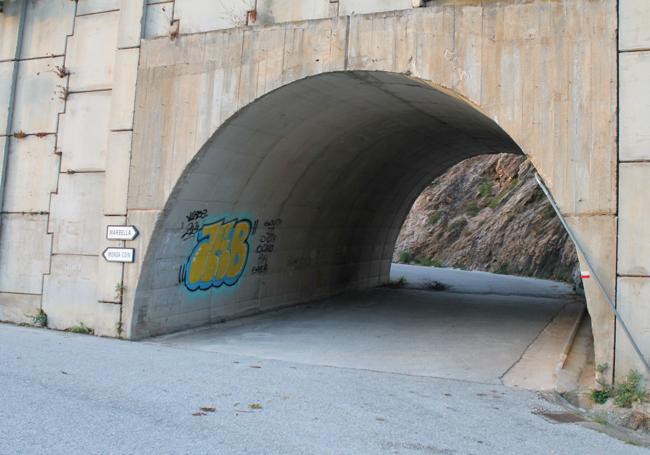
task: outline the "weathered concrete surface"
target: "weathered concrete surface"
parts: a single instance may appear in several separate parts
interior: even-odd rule
[[[420,87],[430,87],[459,101],[460,111],[448,111],[479,142],[502,132],[530,157],[594,259],[612,294],[616,275],[616,220],[618,195],[616,133],[618,107],[621,113],[621,160],[647,160],[643,123],[647,94],[643,77],[648,37],[643,27],[650,5],[637,1],[620,2],[620,57],[617,53],[617,1],[587,0],[478,2],[459,0],[428,2],[426,8],[411,8],[406,1],[343,1],[327,5],[314,1],[281,13],[282,0],[258,1],[261,22],[323,18],[319,20],[213,30],[242,24],[242,5],[228,25],[214,8],[207,13],[186,0],[159,2],[103,0],[28,2],[23,44],[17,50],[18,0],[8,0],[0,17],[0,73],[7,76],[18,66],[14,123],[6,125],[11,86],[7,77],[0,78],[1,131],[56,134],[57,153],[62,155],[63,170],[79,174],[59,174],[57,163],[39,170],[39,205],[50,196],[49,182],[60,179],[49,209],[49,230],[38,234],[53,237],[54,254],[65,253],[71,261],[85,262],[84,255],[99,256],[106,223],[121,217],[142,222],[135,264],[122,267],[126,282],[121,318],[128,335],[171,329],[328,294],[346,287],[373,285],[386,275],[392,242],[411,202],[432,176],[470,151],[447,129],[435,131],[420,113]],[[212,217],[234,210],[261,221],[287,215],[279,241],[295,248],[272,259],[270,272],[259,281],[242,279],[239,294],[214,292],[182,306],[171,297],[178,292],[178,268],[189,254],[163,226],[175,225],[192,211],[208,208]],[[92,293],[65,294],[70,301],[57,307],[57,296],[43,296],[59,325],[78,323],[75,311],[111,296],[102,266],[92,266],[68,286],[100,283]],[[371,70],[382,88],[390,88],[395,74],[406,87],[403,98],[412,109],[403,112],[386,98],[375,104],[353,84],[330,91],[323,82],[328,73],[363,74]],[[599,362],[613,362],[613,323],[601,295],[587,288]],[[79,99],[100,94],[110,98],[110,108],[91,111],[77,126],[81,132],[95,132],[82,145],[64,131]],[[371,154],[370,141],[383,131],[401,132],[393,148],[410,146],[413,168],[396,166],[387,151]],[[281,213],[268,188],[287,192],[297,171],[306,169],[309,186],[292,188],[302,199]],[[217,153],[194,166],[214,171],[190,174],[188,165],[216,132],[230,146],[229,153]],[[332,118],[321,112],[323,100],[348,103],[350,117]],[[289,141],[282,136],[285,108],[301,123],[300,136]],[[237,128],[225,122],[247,106],[256,106],[257,116],[247,118],[237,139]],[[288,92],[283,106],[263,106],[262,97],[283,86]],[[313,76],[317,103],[306,101],[295,82]],[[256,168],[257,182],[244,192],[235,179]],[[358,193],[353,210],[337,211],[344,191]],[[3,245],[2,253],[15,258],[24,244]],[[169,202],[174,188],[186,190],[183,204]],[[390,213],[391,221],[373,232],[366,227]],[[432,165],[430,144],[446,149]],[[334,17],[347,11],[381,11],[377,14]],[[617,70],[621,72],[621,103],[616,105]],[[326,147],[328,159],[307,163]],[[161,304],[152,308],[139,307],[140,298]],[[52,252],[43,251],[36,263],[49,262]],[[140,60],[134,99],[134,64]],[[163,38],[145,42],[140,50],[140,36]],[[82,201],[92,201],[92,206],[70,207]],[[68,73],[56,68],[65,60]],[[13,306],[2,311],[18,314]],[[395,189],[387,200],[386,188]]]
[[[48,135],[44,137],[28,136],[22,139],[8,138],[9,146],[7,177],[5,185],[5,198],[3,206],[4,211],[18,213],[45,213],[49,211],[50,203],[50,194],[56,191],[58,178],[57,172],[59,165],[60,157],[54,153],[55,147],[55,135]]]
[[[646,75],[650,72],[650,51],[640,52],[621,53],[620,60],[620,157],[621,161],[650,160],[650,132],[646,126],[645,121],[650,113],[650,89]],[[621,178],[621,183],[625,182]]]
[[[211,453],[320,454],[434,453],[483,454],[506,453],[641,454],[647,451],[576,424],[554,424],[532,413],[541,409],[560,413],[564,409],[540,399],[535,393],[496,385],[308,365],[243,356],[175,349],[169,347],[0,325],[0,387],[3,392],[3,405],[0,409],[0,453],[39,452],[45,445],[51,453],[87,452],[109,454]],[[202,405],[217,408],[204,416],[192,416]],[[247,406],[257,402],[263,409],[253,410]]]
[[[629,329],[634,335],[643,353],[647,355],[650,342],[650,308],[647,304],[650,300],[650,280],[646,277],[620,277],[617,289],[619,305],[619,310]],[[623,330],[619,324],[616,334],[616,377],[623,380],[632,369],[642,372],[646,369],[633,349]]]
[[[621,51],[631,51],[645,49],[650,49],[650,29],[647,25],[650,21],[650,8],[645,0],[624,0],[619,2],[619,19],[620,25],[619,42]]]
[[[530,2],[505,5],[445,2],[413,10],[262,27],[238,29],[146,41],[141,51],[128,210],[164,210],[144,263],[142,279],[126,283],[137,295],[128,297],[123,312],[127,333],[137,337],[317,297],[348,287],[373,285],[385,278],[393,240],[412,201],[431,178],[462,157],[469,147],[453,134],[438,142],[417,135],[428,127],[444,135],[444,129],[427,125],[426,91],[414,87],[431,85],[458,100],[456,117],[484,141],[502,128],[518,145],[500,151],[525,151],[550,187],[561,208],[589,248],[598,251],[598,266],[610,289],[614,289],[616,246],[616,127],[616,25],[613,1],[562,3]],[[283,218],[278,248],[266,277],[244,277],[238,291],[182,294],[177,271],[189,251],[178,240],[185,215],[205,208],[211,214],[238,212],[253,213],[258,220]],[[599,362],[612,362],[614,323],[601,295],[587,289],[597,335]],[[376,150],[371,160],[368,141],[380,131],[391,131],[401,142],[400,157]],[[361,165],[343,158],[345,147],[369,151]],[[355,70],[346,85],[322,73]],[[229,116],[278,87],[284,87],[262,99],[219,129]],[[339,209],[345,194],[360,194],[353,208]],[[329,103],[348,103],[347,117],[333,109],[328,115]],[[353,259],[345,267],[333,255],[339,250]],[[444,144],[445,151],[427,156],[425,149]],[[295,178],[302,171],[309,186],[294,186]],[[326,164],[315,152],[326,147],[330,157]],[[407,157],[401,149],[406,142],[418,156]],[[371,96],[364,95],[364,80],[376,88]],[[330,141],[332,137],[346,138],[346,147]],[[396,98],[397,86],[413,84]],[[484,122],[476,107],[496,123]],[[488,147],[472,149],[472,153],[495,151]],[[290,131],[301,131],[294,140],[285,133]],[[336,194],[331,185],[341,175]],[[599,62],[576,66],[576,60]],[[314,80],[290,83],[312,75]],[[217,135],[196,154],[217,129]],[[425,82],[413,82],[396,72]],[[394,99],[381,98],[387,90]]]

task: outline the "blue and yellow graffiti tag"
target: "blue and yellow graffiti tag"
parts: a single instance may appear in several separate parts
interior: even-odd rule
[[[252,224],[250,220],[234,218],[228,221],[224,217],[216,222],[204,224],[198,231],[196,235],[196,243],[186,262],[183,273],[183,283],[189,291],[206,290],[223,286],[232,286],[238,282],[244,272],[249,253],[249,246],[248,241],[251,234]]]

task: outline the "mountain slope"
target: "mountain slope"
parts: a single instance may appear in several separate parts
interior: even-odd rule
[[[397,262],[418,262],[424,264],[562,280],[574,282],[578,269],[575,248],[546,198],[535,182],[533,166],[523,157],[508,154],[479,156],[463,161],[435,180],[417,199],[402,228],[397,242],[393,259]]]

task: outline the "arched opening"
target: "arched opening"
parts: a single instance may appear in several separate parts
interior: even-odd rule
[[[136,292],[131,329],[134,338],[167,333],[327,297],[344,291],[373,287],[388,281],[395,242],[402,224],[414,200],[434,178],[465,158],[483,154],[524,154],[509,135],[471,103],[450,92],[402,74],[382,72],[334,72],[303,79],[273,91],[241,110],[217,130],[186,168],[168,200],[151,239]]]

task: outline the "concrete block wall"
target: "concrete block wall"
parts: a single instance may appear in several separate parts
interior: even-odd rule
[[[650,2],[643,0],[620,0],[619,5],[619,160],[618,166],[619,218],[617,281],[617,305],[646,358],[650,358],[650,240],[650,193],[646,186],[650,179],[650,129],[648,123],[650,112]],[[617,326],[616,337],[616,376],[622,379],[632,368],[644,372],[644,367],[621,328]]]
[[[122,295],[115,290],[122,286],[123,265],[105,263],[100,254],[106,246],[121,246],[121,242],[105,241],[106,225],[126,223],[126,200],[135,93],[135,83],[143,25],[144,0],[53,0],[45,2],[9,0],[0,16],[0,145],[7,146],[7,154],[0,238],[0,320],[26,322],[41,309],[47,313],[50,328],[64,329],[83,323],[100,335],[119,336]],[[23,19],[22,44],[19,37],[22,14]]]
[[[27,322],[41,309],[44,277],[50,272],[52,237],[47,229],[50,210],[50,195],[57,190],[60,160],[56,147],[59,114],[64,111],[63,88],[67,85],[66,76],[59,71],[64,65],[67,36],[72,32],[76,5],[66,0],[55,0],[47,2],[26,2],[19,0],[5,1],[4,11],[0,16],[0,143],[4,163],[0,180],[0,186],[4,189],[0,217],[0,320]]]

